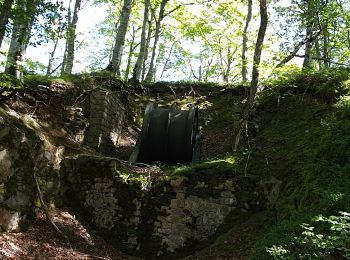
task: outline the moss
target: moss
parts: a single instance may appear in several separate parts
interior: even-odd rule
[[[261,212],[248,215],[244,213],[235,211],[227,219],[226,224],[220,227],[212,239],[205,244],[202,244],[202,248],[195,253],[195,259],[214,259],[218,258],[231,259],[248,259],[254,247],[255,242],[259,239],[259,236],[265,231],[264,224],[267,218],[266,212]]]
[[[321,101],[328,103],[333,103],[340,97],[349,93],[350,89],[348,84],[346,83],[350,76],[350,70],[342,68],[330,68],[317,71],[311,70],[302,71],[294,70],[292,71],[283,69],[276,71],[274,77],[266,82],[265,85],[270,86],[274,91],[283,95],[289,93],[308,95],[316,98]]]
[[[24,77],[24,82],[26,86],[34,86],[41,85],[50,86],[52,83],[54,78],[52,77],[47,76],[43,75],[31,74],[26,74]]]
[[[174,179],[180,177],[180,176],[194,178],[199,178],[203,177],[214,176],[212,177],[223,175],[223,176],[228,174],[235,175],[235,173],[239,172],[240,168],[239,162],[241,159],[238,154],[236,155],[229,156],[219,159],[209,160],[204,162],[187,166],[182,165],[172,168],[169,174],[169,179]]]
[[[24,86],[22,82],[17,79],[13,76],[5,73],[0,73],[0,91],[3,90],[11,91],[14,90],[18,90],[24,88]]]
[[[345,211],[350,210],[350,193],[348,188],[350,184],[350,177],[348,173],[350,168],[350,139],[347,134],[350,130],[350,106],[346,103],[339,102],[336,106],[314,101],[313,97],[293,94],[285,96],[278,101],[275,95],[265,96],[262,100],[257,116],[264,115],[259,111],[269,112],[269,117],[262,117],[257,138],[257,142],[260,147],[260,151],[253,154],[251,159],[252,163],[248,168],[266,176],[274,176],[284,181],[284,187],[274,208],[275,222],[271,222],[270,227],[264,236],[258,241],[253,258],[258,259],[269,258],[264,249],[273,245],[286,245],[292,251],[293,238],[301,229],[301,224],[309,222],[313,217],[319,214],[333,214],[340,210]],[[257,154],[268,159],[268,172],[259,167],[259,161],[255,161]]]

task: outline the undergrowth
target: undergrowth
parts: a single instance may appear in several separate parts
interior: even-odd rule
[[[277,202],[270,210],[269,218],[266,222],[266,232],[257,242],[253,259],[324,259],[330,257],[349,256],[350,244],[348,211],[350,213],[350,103],[348,95],[349,75],[348,70],[330,70],[320,72],[291,74],[285,78],[273,79],[270,84],[271,89],[262,95],[257,115],[261,122],[257,136],[257,146],[260,150],[252,155],[250,170],[253,170],[263,175],[276,177],[285,183]],[[266,158],[266,166],[254,165],[254,158],[259,156]]]
[[[8,91],[17,90],[23,88],[23,84],[13,76],[4,73],[0,73],[0,91]]]
[[[349,94],[350,86],[350,82],[349,77],[350,69],[338,68],[326,69],[314,71],[315,70],[301,70],[293,66],[291,67],[277,69],[270,79],[263,84],[276,94],[281,95],[288,94],[299,94],[308,95],[330,104],[335,102],[340,97]]]

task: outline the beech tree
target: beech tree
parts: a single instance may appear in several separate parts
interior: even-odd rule
[[[249,107],[252,107],[254,103],[256,92],[257,94],[257,90],[259,79],[259,69],[264,40],[267,28],[268,20],[267,5],[266,0],[260,0],[260,25],[257,38],[254,55],[253,62],[252,78],[251,83],[248,102],[249,102]]]
[[[113,55],[111,60],[113,71],[118,75],[120,75],[120,68],[122,57],[125,41],[125,39],[128,27],[129,21],[130,16],[132,9],[133,0],[124,0],[124,2],[120,16],[119,22],[119,26],[116,22],[117,31],[114,48],[113,49]]]
[[[259,80],[259,69],[264,40],[267,28],[268,22],[267,4],[266,0],[260,0],[260,24],[257,38],[255,48],[253,62],[252,78],[250,86],[249,95],[247,100],[243,107],[242,113],[241,114],[241,118],[235,138],[234,146],[234,150],[237,150],[240,140],[242,131],[247,127],[248,118],[254,105],[255,97],[257,92]]]
[[[7,26],[11,12],[12,7],[14,0],[4,0],[3,4],[1,5],[0,14],[0,49],[2,45],[2,44],[6,31]]]
[[[144,11],[142,29],[140,43],[140,47],[136,62],[134,67],[132,80],[135,81],[139,81],[143,67],[146,54],[147,40],[146,36],[147,26],[148,24],[148,31],[150,32],[151,30],[149,22],[148,23],[149,18],[150,0],[145,0],[144,3]]]
[[[81,6],[81,0],[76,0],[75,3],[73,12],[73,16],[71,18],[71,10],[70,12],[71,4],[72,0],[70,0],[69,6],[68,17],[68,23],[67,34],[65,50],[62,65],[62,69],[61,67],[62,74],[71,74],[72,72],[74,61],[75,52],[76,30],[78,22],[78,14],[80,10]]]
[[[316,13],[315,6],[313,0],[305,0],[305,4],[306,8],[305,12],[306,28],[306,37],[307,39],[311,39],[313,32],[315,28],[315,17]],[[316,38],[314,40],[310,40],[306,41],[305,46],[305,51],[303,64],[303,68],[309,68],[311,67],[312,59],[312,51],[313,43]]]
[[[160,4],[159,13],[157,19],[155,16],[156,23],[155,32],[154,41],[152,49],[152,53],[150,63],[149,69],[145,79],[147,81],[152,81],[155,75],[155,67],[156,57],[158,49],[158,45],[161,29],[161,23],[165,16],[165,10],[166,4],[170,1],[168,0],[162,0]]]
[[[11,39],[7,60],[5,72],[14,76],[21,81],[23,79],[23,75],[21,68],[29,41],[31,32],[39,2],[38,0],[24,0],[20,3],[21,4],[17,3]]]
[[[247,52],[248,32],[249,24],[252,18],[252,10],[253,2],[252,0],[248,0],[247,9],[248,9],[247,14],[246,21],[243,34],[242,51],[242,81],[245,82],[247,81],[247,58],[246,54]]]

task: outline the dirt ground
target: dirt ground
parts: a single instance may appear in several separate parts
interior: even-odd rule
[[[29,227],[27,231],[16,233],[0,233],[0,259],[51,259],[100,259],[104,260],[115,259],[119,260],[123,259],[127,260],[138,259],[138,258],[128,256],[122,253],[107,243],[104,239],[97,235],[91,230],[88,231],[75,217],[66,210],[56,210],[53,214],[53,219],[55,223],[63,233],[65,237],[58,234],[47,219],[45,215],[41,214],[37,214],[36,219]]]

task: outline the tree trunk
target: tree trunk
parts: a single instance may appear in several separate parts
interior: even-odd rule
[[[29,42],[32,26],[34,21],[37,8],[37,0],[28,0],[18,6],[17,14],[14,21],[13,31],[12,33],[9,51],[8,53],[6,67],[5,72],[14,76],[19,80],[23,80],[22,66],[27,46]]]
[[[324,65],[327,69],[329,66],[329,61],[328,63],[329,57],[329,36],[327,23],[324,23],[323,26],[322,30],[323,34],[323,53]]]
[[[47,69],[46,75],[49,76],[52,74],[52,66],[54,59],[58,44],[59,40],[60,37],[58,35],[55,41],[54,47],[52,51],[52,52],[49,53],[49,59]]]
[[[9,17],[10,15],[13,2],[13,0],[4,0],[4,2],[2,6],[1,5],[0,16],[0,50],[6,31],[6,27],[8,23]]]
[[[151,42],[152,31],[152,17],[148,22],[148,30],[146,42],[144,58],[142,62],[142,73],[141,77],[142,81],[145,79],[146,71],[146,62],[148,58],[150,42]],[[153,16],[154,15],[153,10],[151,16]]]
[[[124,78],[125,82],[127,82],[129,77],[130,70],[131,64],[131,60],[134,53],[135,48],[136,50],[135,41],[135,36],[136,32],[134,27],[133,26],[132,40],[130,44],[128,59],[125,73]]]
[[[307,4],[306,17],[307,21],[306,36],[307,39],[313,38],[312,37],[314,26],[313,7],[312,0],[305,0],[306,4]],[[312,64],[312,60],[311,56],[312,52],[312,47],[313,41],[307,41],[305,45],[305,57],[303,63],[303,69],[305,69],[310,68]]]
[[[145,81],[149,81],[150,82],[154,78],[155,72],[155,67],[156,55],[158,51],[157,49],[158,47],[158,43],[160,35],[161,27],[161,23],[164,17],[165,9],[165,7],[167,3],[169,0],[162,0],[160,7],[158,18],[156,22],[155,37],[152,52],[151,58],[150,65]]]
[[[61,75],[63,75],[65,70],[67,54],[67,43],[68,31],[67,29],[66,36],[65,48],[64,50],[62,62],[61,69]],[[69,0],[68,10],[67,15],[67,24],[70,25],[72,20],[72,16],[71,11],[72,0]]]
[[[311,41],[307,41],[305,45],[305,57],[303,63],[303,69],[310,68],[312,63],[311,55],[312,47],[312,43]],[[312,32],[312,27],[309,27],[309,25],[306,32],[308,38],[310,36]]]
[[[248,31],[249,24],[251,20],[252,16],[252,8],[253,2],[252,0],[248,0],[248,9],[245,27],[244,28],[243,36],[242,51],[242,81],[245,82],[247,81],[247,60],[246,53],[247,53]]]
[[[76,0],[74,8],[72,20],[69,23],[67,31],[66,52],[66,56],[64,59],[64,66],[62,69],[64,74],[68,75],[72,73],[73,66],[74,62],[75,49],[76,31],[78,20],[78,12],[80,11],[81,5],[81,0]]]
[[[257,88],[259,80],[259,68],[261,57],[263,45],[264,40],[268,22],[267,5],[266,0],[260,0],[260,14],[261,20],[256,44],[255,49],[253,62],[253,66],[252,77],[249,96],[249,106],[252,107],[254,103],[256,92],[257,94]]]
[[[260,0],[260,16],[261,20],[254,52],[253,65],[252,77],[249,95],[248,99],[243,108],[240,121],[238,127],[237,132],[235,135],[234,146],[234,150],[237,150],[238,146],[240,142],[242,130],[246,129],[249,116],[254,105],[255,97],[256,96],[259,79],[259,68],[264,40],[266,32],[268,21],[267,5],[266,0]]]
[[[164,63],[163,70],[162,70],[160,78],[162,78],[164,74],[164,73],[168,68],[168,64],[170,60],[173,53],[174,45],[175,47],[175,41],[172,45],[168,55]]]
[[[227,59],[226,72],[225,70],[223,79],[225,83],[227,83],[229,82],[229,78],[231,70],[231,68],[233,61],[233,57],[236,52],[238,48],[236,47],[233,51],[229,45],[227,48]]]
[[[119,77],[120,75],[120,68],[123,50],[125,42],[125,39],[129,22],[129,20],[132,9],[133,0],[124,0],[124,2],[120,16],[118,29],[117,30],[116,38],[114,47],[113,51],[112,60],[113,70]]]
[[[315,42],[315,45],[316,55],[318,58],[318,63],[319,71],[322,67],[322,61],[320,60],[321,58],[321,54],[319,41],[318,37]]]
[[[149,15],[150,0],[145,0],[144,3],[145,7],[144,8],[144,13],[142,29],[141,35],[140,50],[138,54],[137,60],[134,67],[132,80],[135,82],[140,80],[140,78],[142,70],[142,65],[143,63],[146,50],[145,51],[146,45],[146,33]]]

